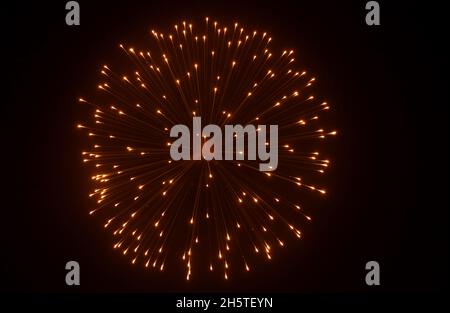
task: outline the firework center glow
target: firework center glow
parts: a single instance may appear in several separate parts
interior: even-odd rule
[[[178,138],[174,142],[170,144],[170,155],[173,160],[199,160],[203,159],[208,161],[213,160],[256,160],[258,155],[259,160],[268,162],[259,164],[259,171],[274,171],[278,165],[278,125],[269,125],[269,136],[267,136],[267,125],[253,125],[249,124],[245,126],[239,125],[224,125],[225,131],[225,136],[222,135],[222,129],[219,125],[209,124],[202,129],[201,121],[201,117],[193,117],[192,130],[192,136],[190,129],[186,125],[180,124],[174,125],[170,131],[170,137],[174,137]],[[247,151],[245,148],[245,137],[247,137]],[[191,147],[191,136],[192,138],[192,150]],[[224,141],[224,148],[221,146]]]

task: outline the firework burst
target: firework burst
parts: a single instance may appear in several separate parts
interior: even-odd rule
[[[232,269],[249,272],[257,256],[270,260],[276,247],[284,247],[286,237],[301,238],[301,224],[312,219],[298,198],[298,189],[304,189],[322,195],[326,191],[304,180],[304,175],[311,177],[310,173],[322,174],[329,165],[329,161],[320,157],[319,152],[314,149],[315,143],[337,133],[320,127],[319,114],[329,109],[329,105],[313,96],[312,89],[316,79],[302,70],[296,69],[293,50],[273,52],[269,49],[272,39],[266,32],[248,31],[236,23],[230,27],[223,26],[206,18],[200,30],[185,21],[174,26],[170,34],[151,30],[150,50],[141,50],[120,44],[119,48],[127,58],[126,75],[120,75],[105,64],[101,70],[103,80],[97,87],[103,93],[95,102],[80,97],[79,102],[93,106],[93,118],[77,126],[86,132],[92,145],[89,151],[82,151],[83,161],[93,169],[93,190],[89,195],[97,205],[89,212],[104,220],[104,227],[112,232],[114,239],[113,247],[131,259],[131,263],[163,271],[168,265],[185,267],[187,281],[191,278],[195,263],[197,268],[220,273],[227,280]],[[255,161],[242,160],[226,161],[172,161],[169,154],[171,142],[170,129],[176,124],[191,124],[193,116],[201,116],[204,121],[218,125],[233,124],[279,124],[279,167],[274,172],[260,172]]]

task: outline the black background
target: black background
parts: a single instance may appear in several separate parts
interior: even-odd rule
[[[389,292],[436,292],[448,289],[448,79],[448,58],[441,46],[445,39],[437,12],[443,8],[407,3],[395,5],[381,0],[381,26],[366,26],[365,21],[365,1],[342,3],[338,1],[230,1],[218,2],[182,1],[81,1],[81,26],[65,25],[65,1],[18,3],[5,8],[2,44],[6,94],[12,98],[2,105],[2,155],[3,195],[1,199],[1,289],[8,292],[201,292],[213,291],[370,293]],[[179,273],[146,271],[141,267],[131,267],[128,261],[111,248],[111,237],[100,226],[100,222],[86,214],[92,204],[86,196],[89,190],[89,171],[81,164],[80,153],[86,142],[75,126],[88,113],[75,99],[86,94],[94,94],[98,79],[97,70],[104,62],[116,61],[118,42],[145,45],[150,27],[165,29],[184,18],[199,23],[206,16],[231,24],[236,20],[249,27],[269,31],[277,45],[295,48],[300,64],[319,77],[320,92],[333,106],[332,123],[340,134],[329,143],[334,166],[325,178],[329,192],[325,200],[318,200],[314,222],[302,239],[280,253],[269,263],[247,275],[236,275],[226,282],[213,276],[197,277],[187,283]],[[381,264],[381,287],[365,286],[365,263],[372,259]],[[81,286],[71,287],[65,285],[65,262],[75,260],[81,264]]]

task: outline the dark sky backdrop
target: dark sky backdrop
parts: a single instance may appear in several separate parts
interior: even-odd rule
[[[381,0],[381,27],[365,26],[364,0],[344,4],[339,1],[204,1],[94,1],[81,1],[81,26],[65,26],[65,1],[28,1],[2,9],[3,31],[2,46],[8,55],[2,59],[7,72],[2,71],[11,100],[3,101],[2,116],[3,195],[1,199],[1,289],[9,291],[43,292],[166,291],[257,291],[322,292],[436,291],[448,288],[448,99],[444,101],[448,88],[448,78],[444,74],[449,58],[438,45],[445,38],[434,15],[440,7],[423,7],[406,2],[397,6]],[[328,150],[333,161],[332,170],[324,177],[329,192],[326,198],[317,200],[317,211],[302,240],[277,253],[275,259],[248,275],[233,275],[228,283],[215,276],[197,277],[187,284],[178,271],[153,272],[130,266],[129,261],[111,248],[112,239],[96,219],[87,215],[92,204],[87,197],[90,171],[81,164],[80,153],[86,145],[85,138],[74,126],[86,117],[87,112],[76,100],[79,96],[95,94],[99,66],[116,60],[118,56],[117,43],[122,42],[140,46],[145,45],[150,27],[163,29],[184,18],[200,22],[206,15],[223,22],[234,22],[271,32],[275,45],[296,48],[300,64],[318,77],[318,90],[333,106],[331,122],[339,131],[339,136],[331,141]],[[381,264],[382,286],[376,289],[364,286],[364,264],[370,260],[376,260]],[[65,262],[76,259],[81,264],[81,286],[76,288],[65,287]]]

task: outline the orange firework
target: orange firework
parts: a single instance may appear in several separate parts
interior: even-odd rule
[[[127,56],[126,75],[120,75],[105,64],[100,71],[104,80],[98,87],[102,93],[95,102],[79,98],[81,103],[93,105],[93,119],[77,126],[86,131],[92,145],[89,151],[82,152],[83,161],[93,168],[94,189],[88,196],[96,200],[96,207],[89,212],[104,220],[104,227],[111,230],[114,237],[114,248],[130,258],[131,263],[161,270],[182,262],[186,268],[186,279],[191,279],[194,263],[208,271],[219,269],[224,278],[228,280],[232,265],[237,270],[250,271],[252,261],[259,255],[270,260],[276,246],[286,246],[283,237],[290,234],[297,238],[301,237],[300,225],[310,220],[307,208],[302,207],[297,190],[304,189],[325,195],[325,190],[308,182],[315,174],[320,175],[329,165],[329,161],[321,158],[315,148],[318,142],[335,133],[319,126],[319,114],[329,109],[329,105],[311,94],[315,78],[296,68],[293,49],[271,53],[270,46],[272,39],[266,32],[248,31],[236,23],[229,28],[207,19],[199,31],[193,24],[183,22],[174,26],[170,34],[151,30],[150,49],[141,50],[120,44],[120,50]],[[191,125],[193,116],[200,116],[205,122],[222,126],[226,124],[273,124],[279,126],[279,167],[273,172],[260,172],[255,160],[205,160],[173,161],[168,154],[172,140],[169,134],[171,127],[177,124]]]

